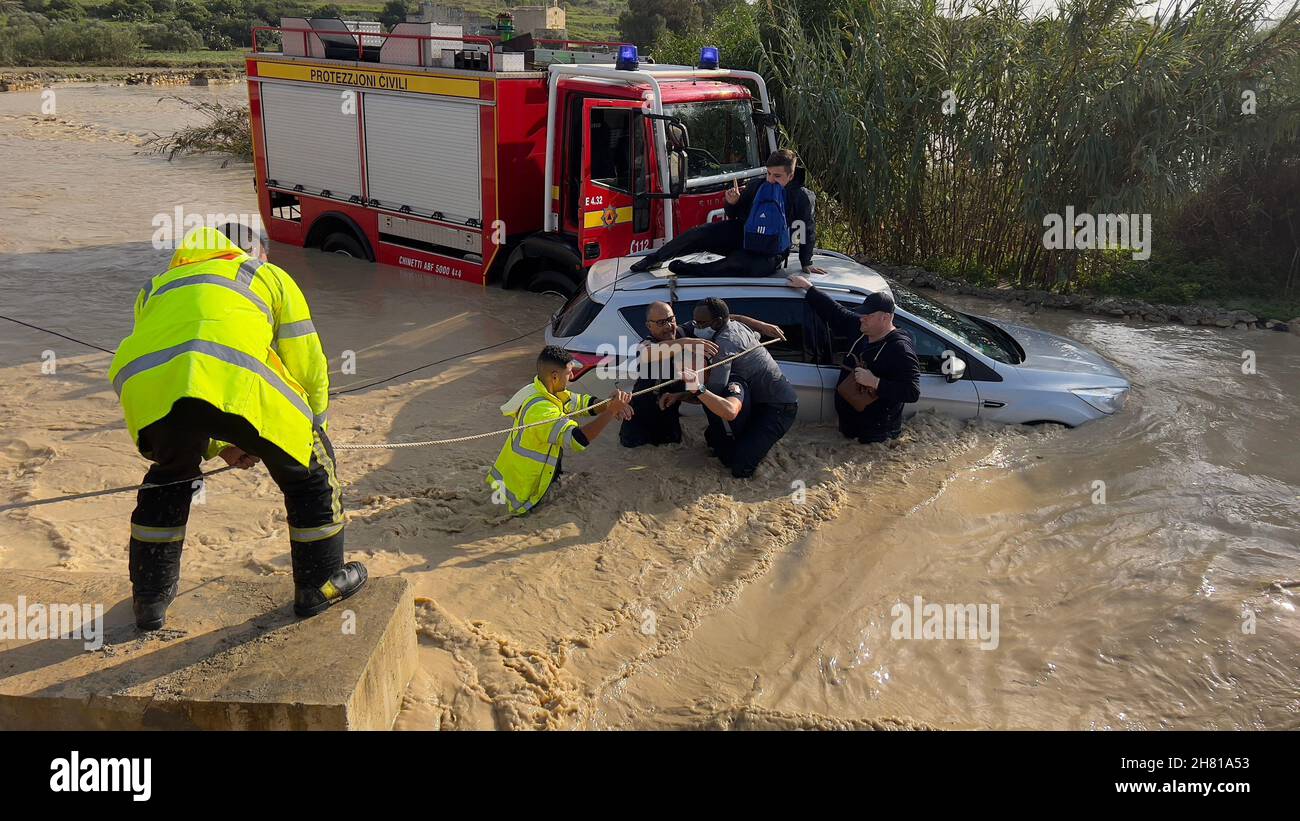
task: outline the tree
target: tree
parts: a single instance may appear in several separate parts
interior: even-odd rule
[[[704,15],[701,6],[706,3],[698,3],[693,0],[629,0],[628,9],[619,16],[619,24],[622,38],[647,48],[652,46],[665,29],[681,36],[703,25]],[[710,0],[717,3],[722,0]]]
[[[410,11],[407,0],[389,0],[384,6],[378,17],[379,21],[386,29],[390,29],[398,23],[405,22],[407,16]]]

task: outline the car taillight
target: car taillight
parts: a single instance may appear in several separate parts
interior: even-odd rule
[[[580,353],[574,353],[571,365],[572,374],[571,379],[576,380],[600,365],[613,363],[613,357],[609,355],[603,355]]]

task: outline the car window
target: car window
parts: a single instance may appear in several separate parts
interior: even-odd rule
[[[626,109],[597,109],[591,112],[590,137],[592,142],[590,154],[590,173],[592,182],[621,191],[630,192],[632,187],[632,158],[631,149],[632,113]]]
[[[977,351],[997,361],[1008,364],[1018,364],[1021,360],[1020,352],[1014,349],[1014,344],[973,318],[900,286],[893,284],[892,289],[897,305],[912,314],[938,327]]]
[[[895,326],[907,331],[912,337],[922,373],[942,375],[943,352],[950,349],[957,357],[962,357],[962,352],[946,342],[940,337],[901,317],[895,317]]]
[[[814,361],[811,354],[805,350],[803,318],[804,314],[803,301],[798,299],[764,298],[739,298],[725,300],[732,314],[742,315],[777,325],[785,334],[785,341],[766,346],[775,360],[805,363]],[[647,305],[638,305],[619,309],[625,320],[640,333],[647,333],[645,322]],[[684,324],[692,319],[694,307],[701,300],[682,300],[674,303],[674,310],[679,324]]]

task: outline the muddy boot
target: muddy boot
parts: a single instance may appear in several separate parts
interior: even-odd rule
[[[182,542],[153,543],[140,541],[134,538],[130,540],[129,563],[130,576],[133,586],[133,610],[137,626],[142,631],[159,630],[163,625],[167,608],[177,595],[179,581]]]
[[[364,586],[369,576],[364,566],[360,561],[343,563],[343,534],[339,533],[331,538],[314,542],[291,542],[291,553],[295,586],[294,613],[304,618],[319,614],[334,604],[352,596]]]

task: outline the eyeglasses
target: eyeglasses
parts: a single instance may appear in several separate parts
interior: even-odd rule
[[[649,319],[647,320],[649,324],[661,327],[665,327],[676,323],[675,316],[663,319]]]

